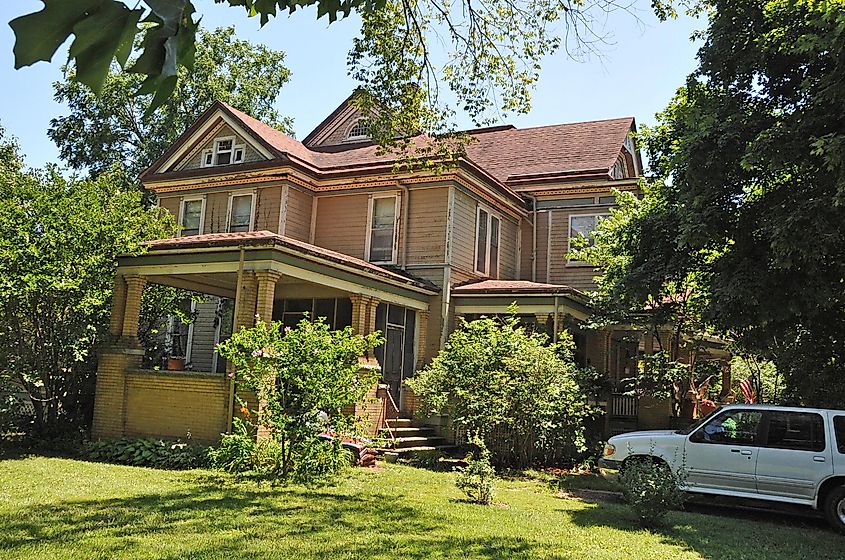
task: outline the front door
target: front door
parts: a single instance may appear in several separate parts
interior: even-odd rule
[[[826,440],[824,419],[820,413],[781,411],[768,411],[764,442],[759,449],[756,470],[758,492],[762,494],[812,500],[815,495],[815,490],[822,481],[833,473],[831,446]]]
[[[685,446],[685,459],[687,474],[687,486],[694,491],[735,491],[747,493],[756,493],[755,469],[759,451],[758,440],[764,412],[758,410],[732,409],[717,415],[700,427],[688,437]]]

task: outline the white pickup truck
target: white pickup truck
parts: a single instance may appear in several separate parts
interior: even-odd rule
[[[602,473],[609,478],[614,478],[632,457],[647,457],[666,464],[676,473],[683,468],[683,491],[804,505],[822,510],[832,526],[845,534],[845,411],[760,405],[730,405],[721,408],[684,430],[631,432],[610,438],[599,463]]]

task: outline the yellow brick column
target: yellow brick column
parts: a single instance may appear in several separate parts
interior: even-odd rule
[[[266,323],[272,322],[274,299],[275,301],[275,291],[276,285],[283,275],[274,271],[260,271],[255,273],[256,287],[255,322],[260,321]],[[259,426],[257,433],[258,439],[265,439],[271,436],[269,429],[264,426]],[[266,401],[259,401],[258,406],[259,414],[263,414],[267,405]]]
[[[115,279],[110,326],[112,343],[101,352],[98,366],[92,432],[93,438],[119,437],[125,434],[126,416],[126,371],[140,368],[143,351],[137,338],[142,295],[146,281],[145,277],[117,275]]]
[[[417,311],[418,330],[417,343],[417,353],[416,368],[420,370],[426,362],[428,357],[427,341],[428,343],[428,327],[430,315],[430,310],[423,310],[421,311]]]
[[[236,309],[234,315],[234,319],[233,332],[237,332],[241,327],[252,327],[255,323],[257,296],[257,281],[254,273],[250,272],[244,272],[240,282],[240,291],[236,303]]]

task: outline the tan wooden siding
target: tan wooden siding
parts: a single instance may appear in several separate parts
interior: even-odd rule
[[[360,117],[360,113],[356,110],[349,115],[337,124],[335,125],[335,129],[323,140],[321,141],[319,145],[335,145],[344,143],[348,132],[354,122]]]
[[[517,252],[517,247],[519,232],[519,225],[508,217],[502,216],[500,231],[499,260],[499,279],[508,280],[516,279],[518,273]]]
[[[454,202],[452,220],[451,243],[452,251],[450,264],[455,268],[473,277],[478,277],[474,274],[475,244],[475,233],[477,213],[477,201],[460,188],[454,187]]]
[[[358,258],[365,258],[365,251],[366,225],[369,197],[367,193],[356,195],[330,196],[319,197],[317,204],[317,212],[314,235],[314,244]]]
[[[214,149],[214,138],[235,136],[235,140],[234,144],[245,144],[244,163],[266,160],[266,158],[252,147],[247,139],[237,134],[229,127],[225,125],[215,133],[213,138],[197,149],[191,152],[183,162],[177,163],[176,168],[185,170],[196,169],[202,167],[202,152],[207,149]]]
[[[217,233],[226,231],[227,227],[229,196],[229,192],[216,192],[214,193],[209,193],[206,197],[203,233]]]
[[[536,259],[536,282],[544,283],[548,281],[548,256],[549,212],[545,211],[537,212],[537,247],[535,261]]]
[[[278,233],[279,227],[279,219],[282,202],[283,189],[281,186],[265,187],[257,190],[257,199],[255,203],[255,212],[254,231],[260,231],[265,230]]]
[[[159,199],[159,205],[163,208],[170,212],[173,216],[175,221],[178,221],[181,201],[181,197],[177,196],[172,196],[168,197],[163,197]]]
[[[404,235],[404,224],[408,225],[407,252],[407,264],[442,263],[446,260],[445,245],[448,209],[448,187],[439,188],[411,189],[409,193],[408,216],[401,218],[400,236]],[[403,243],[401,236],[399,245],[400,251]]]
[[[533,234],[533,227],[530,220],[522,220],[521,225],[521,247],[519,273],[519,279],[524,280],[532,281]]]
[[[597,214],[595,209],[580,209],[576,210],[551,210],[552,222],[550,234],[549,282],[567,285],[583,291],[591,291],[596,288],[593,279],[598,273],[596,268],[576,263],[571,263],[566,257],[569,250],[569,215]]]
[[[313,196],[295,187],[289,186],[285,212],[286,212],[284,230],[284,235],[302,241],[308,242],[310,238],[311,223],[313,203],[314,200]]]

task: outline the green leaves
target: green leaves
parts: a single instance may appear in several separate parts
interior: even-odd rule
[[[74,38],[69,50],[69,57],[74,60],[76,79],[90,87],[95,93],[100,94],[113,60],[124,68],[131,54],[136,36],[140,33],[143,37],[140,56],[128,71],[148,76],[136,95],[155,93],[148,111],[158,108],[175,91],[178,67],[193,68],[197,23],[193,20],[194,8],[190,0],[144,0],[151,10],[144,20],[145,26],[140,30],[138,24],[146,10],[128,8],[125,3],[115,0],[43,0],[45,6],[41,11],[19,17],[9,23],[17,37],[14,49],[16,69],[38,62],[51,60],[58,48],[73,34]]]

